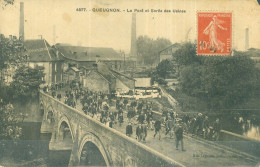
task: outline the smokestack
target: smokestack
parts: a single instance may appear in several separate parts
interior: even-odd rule
[[[248,50],[249,48],[249,28],[246,28],[245,31],[245,50]]]
[[[20,21],[19,34],[19,38],[23,41],[25,39],[24,34],[24,3],[22,2],[20,2]]]
[[[137,53],[136,38],[136,13],[132,13],[132,20],[131,35],[131,46],[130,55],[131,57],[136,59],[137,57]]]

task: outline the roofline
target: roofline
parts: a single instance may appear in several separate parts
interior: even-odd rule
[[[64,58],[67,59],[75,61],[78,61],[75,59],[69,58],[64,55],[61,51],[59,51]],[[55,48],[58,50],[60,49]]]
[[[122,84],[123,84],[130,89],[132,89],[130,87],[125,84],[125,82],[124,82],[119,78],[115,78],[119,80],[120,80]],[[133,80],[134,82],[136,81],[134,80]],[[135,86],[134,87],[135,89]]]
[[[46,43],[45,39],[43,40],[45,45],[45,46],[47,49],[48,54],[50,59],[52,59],[50,55],[49,50]]]
[[[159,54],[165,50],[166,50],[176,44],[180,44],[181,45],[180,43],[175,43],[163,49],[158,52]]]
[[[127,76],[126,75],[114,70],[110,69],[110,70],[123,76],[131,80],[136,81],[134,78],[131,78]]]
[[[58,46],[56,45],[63,47],[68,47],[66,46],[71,47],[75,47],[88,48],[98,48],[107,49],[111,49],[115,51],[117,54],[117,52],[114,48],[110,47],[97,47],[83,46],[78,46],[67,44],[69,45],[63,45],[63,43],[57,43],[53,45]]]
[[[96,72],[98,74],[103,78],[110,84],[112,83],[104,77],[101,73],[95,70],[91,70],[87,75],[88,75],[92,72]]]
[[[57,44],[54,45],[57,50],[59,50],[59,52],[64,56],[62,57],[68,58],[66,59],[72,60],[78,62],[95,62],[95,60],[79,60],[67,57],[60,51],[59,48],[56,47]],[[71,46],[73,47],[77,47],[92,48],[100,48],[100,47],[90,47],[78,46],[69,45],[71,48]],[[104,61],[125,61],[121,59],[124,59],[122,58],[119,60],[101,60]],[[115,51],[115,53],[119,54],[112,48],[107,48],[105,49],[111,49]],[[106,48],[105,47],[101,47],[102,48]]]
[[[25,62],[52,62],[65,61],[63,60],[52,60],[52,57],[50,55],[49,49],[46,43],[48,42],[43,38],[41,39],[28,39],[24,41],[26,42],[27,41],[31,41],[36,40],[34,41],[39,40],[43,40],[44,42],[44,44],[47,50],[48,54],[48,55],[50,59],[49,61],[45,60],[47,61],[40,61],[34,60],[36,61],[32,61],[30,60]],[[56,45],[52,45],[56,48],[54,49],[58,49],[54,46]]]
[[[106,77],[104,76],[99,72],[94,70],[94,72],[96,72],[102,77],[109,83],[111,84],[111,83],[108,79],[104,78]]]

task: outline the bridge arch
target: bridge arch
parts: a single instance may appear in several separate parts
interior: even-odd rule
[[[50,105],[46,108],[46,112],[45,119],[46,120],[51,124],[53,124],[55,121],[55,112],[52,106]]]
[[[80,143],[78,155],[79,159],[79,164],[81,165],[100,166],[105,166],[110,167],[111,165],[111,160],[109,157],[109,156],[105,150],[105,149],[102,143],[99,138],[95,135],[91,133],[87,133],[83,138],[81,142]],[[97,156],[95,157],[100,161],[95,164],[92,163],[88,164],[84,164],[83,160],[84,162],[88,161],[86,159],[87,157],[85,156],[91,156],[93,155]]]
[[[62,116],[60,120],[59,120],[57,133],[59,137],[59,135],[64,132],[61,131],[66,129],[63,128],[67,128],[69,129],[72,141],[73,143],[74,141],[74,135],[72,127],[70,123],[70,122],[66,116]],[[66,127],[63,127],[64,126]]]
[[[124,164],[124,166],[127,167],[137,167],[136,160],[129,156],[125,159]]]

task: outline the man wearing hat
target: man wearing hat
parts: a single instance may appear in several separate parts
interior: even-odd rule
[[[184,150],[183,141],[183,128],[181,124],[180,124],[178,120],[176,123],[175,131],[176,139],[176,150],[178,150],[179,142],[181,143],[181,147],[182,151],[186,151]]]
[[[136,129],[136,139],[139,141],[143,140],[142,139],[143,132],[143,128],[141,124],[139,123]]]
[[[126,127],[126,135],[130,137],[131,137],[131,136],[133,132],[131,122],[128,122],[128,125]]]
[[[154,126],[155,128],[155,130],[154,139],[158,132],[159,136],[159,141],[161,137],[160,129],[161,131],[161,122],[158,118],[155,122]]]
[[[146,142],[147,132],[147,125],[148,125],[146,120],[144,120],[144,123],[142,124],[143,134],[142,138],[143,136],[143,142]]]

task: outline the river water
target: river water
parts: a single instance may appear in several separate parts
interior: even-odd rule
[[[19,166],[32,166],[51,167],[56,166],[63,167],[68,166],[71,151],[53,151],[49,150],[49,142],[52,134],[44,134],[40,133],[41,122],[25,122],[20,124],[23,129],[23,134],[22,139],[16,142],[10,141],[0,141],[0,167],[3,163],[7,166],[15,166],[19,163]]]

